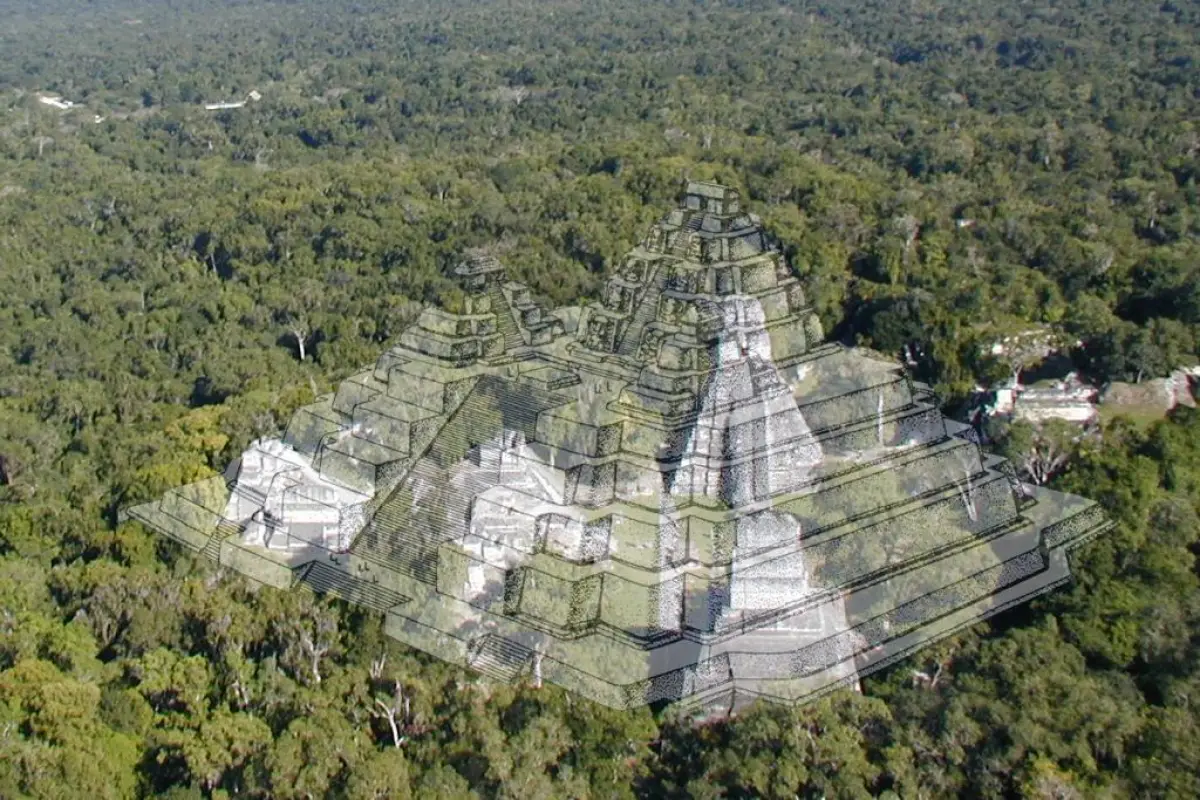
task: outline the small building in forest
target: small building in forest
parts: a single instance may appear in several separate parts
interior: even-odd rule
[[[63,99],[62,97],[55,95],[48,95],[44,94],[37,97],[42,104],[61,110],[69,110],[75,107],[76,104],[72,101]]]
[[[256,102],[262,99],[262,95],[256,90],[251,90],[244,99],[236,101],[224,101],[204,104],[205,109],[210,111],[236,109],[246,106],[248,102]]]

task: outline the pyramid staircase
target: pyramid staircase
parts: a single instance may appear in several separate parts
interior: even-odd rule
[[[410,602],[411,598],[373,582],[354,577],[343,570],[322,561],[314,561],[297,569],[297,577],[299,582],[317,593],[332,596],[352,604],[359,605],[381,613],[386,613],[392,609]]]
[[[656,319],[660,296],[665,284],[665,279],[662,275],[663,268],[659,266],[648,282],[644,291],[640,302],[625,329],[616,351],[619,356],[631,357],[636,354],[646,327]]]
[[[243,527],[227,521],[222,521],[217,527],[200,553],[215,563],[219,563],[222,543],[227,539],[238,536],[243,532]]]
[[[473,498],[497,483],[497,476],[489,471],[467,467],[460,468],[454,486],[447,485],[447,469],[458,466],[472,446],[494,439],[504,429],[524,431],[528,440],[534,438],[539,413],[566,401],[554,392],[523,384],[518,390],[495,378],[484,378],[474,389],[439,432],[422,457],[418,458],[351,547],[353,554],[431,584],[436,584],[437,547],[459,535],[459,527],[467,522]],[[418,498],[413,491],[423,488],[428,492]]]
[[[547,678],[614,708],[681,699],[716,713],[760,696],[791,703],[805,701],[961,627],[1069,579],[1068,551],[1107,527],[1101,512],[1080,498],[1016,486],[994,458],[981,458],[941,416],[928,390],[872,356],[823,342],[821,326],[794,273],[731,188],[692,182],[586,313],[545,313],[493,258],[470,258],[455,269],[465,300],[455,309],[426,308],[386,356],[295,415],[283,441],[270,440],[244,462],[230,503],[225,482],[131,510],[131,514],[213,559],[260,507],[289,535],[248,541],[229,565],[282,587],[289,581],[386,615],[387,634],[498,681],[521,680],[546,642]],[[338,551],[315,561],[306,540]],[[358,530],[346,554],[342,535]]]
[[[352,545],[351,551],[354,555],[397,571],[427,583],[436,583],[436,555],[438,546],[457,534],[446,522],[446,518],[464,519],[472,497],[488,485],[481,477],[469,478],[461,493],[448,491],[442,460],[451,461],[451,453],[465,455],[490,413],[489,401],[485,393],[476,387],[442,428],[431,446],[412,466]],[[423,487],[444,487],[440,491],[435,489],[431,497],[415,498],[412,492]],[[413,507],[418,499],[421,507]]]
[[[534,654],[531,649],[494,634],[487,634],[471,647],[468,657],[468,666],[473,669],[498,682],[511,683],[531,669]]]
[[[498,283],[491,283],[487,290],[487,295],[491,301],[491,306],[496,318],[497,330],[502,334],[506,353],[511,353],[526,344],[523,334],[516,322],[510,305]]]

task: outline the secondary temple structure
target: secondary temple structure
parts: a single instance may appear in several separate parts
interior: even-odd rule
[[[612,707],[681,700],[701,713],[721,713],[758,698],[794,703],[814,699],[964,626],[1069,580],[1068,552],[1108,526],[1094,503],[1020,483],[1002,460],[982,452],[898,366],[828,341],[791,268],[735,191],[710,183],[688,183],[678,207],[655,224],[615,271],[599,301],[584,308],[545,310],[491,258],[467,258],[454,272],[466,298],[460,309],[428,308],[377,363],[294,415],[282,439],[257,441],[223,476],[187,486],[127,513],[231,569],[280,588],[299,583],[384,613],[387,633],[414,647],[502,679],[553,682]]]

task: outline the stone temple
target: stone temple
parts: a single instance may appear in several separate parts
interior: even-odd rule
[[[428,308],[377,363],[294,415],[282,438],[256,442],[223,476],[180,488],[127,514],[228,567],[280,588],[299,583],[383,613],[391,637],[498,679],[554,683],[614,708],[678,700],[702,713],[721,713],[759,698],[796,704],[847,684],[935,640],[1069,579],[1068,552],[1109,525],[1094,503],[1019,483],[1005,462],[978,449],[965,426],[942,417],[929,390],[893,364],[825,340],[793,270],[733,189],[706,183],[688,183],[678,206],[653,226],[609,279],[601,300],[583,308],[545,310],[491,258],[467,258],[454,272],[465,299],[459,308]]]

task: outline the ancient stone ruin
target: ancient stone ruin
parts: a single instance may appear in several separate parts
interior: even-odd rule
[[[827,341],[792,270],[734,190],[708,183],[689,183],[678,206],[653,226],[610,278],[601,301],[581,309],[545,310],[491,258],[466,258],[454,273],[467,299],[454,311],[429,307],[377,363],[294,415],[282,439],[258,441],[221,477],[181,488],[128,514],[227,567],[281,588],[299,583],[385,614],[387,632],[407,644],[499,679],[554,683],[614,708],[678,700],[703,713],[720,713],[757,699],[804,702],[1069,578],[1067,553],[1108,525],[1096,506],[1079,498],[1018,484],[1003,461],[984,453],[937,409],[930,392],[895,366]]]

